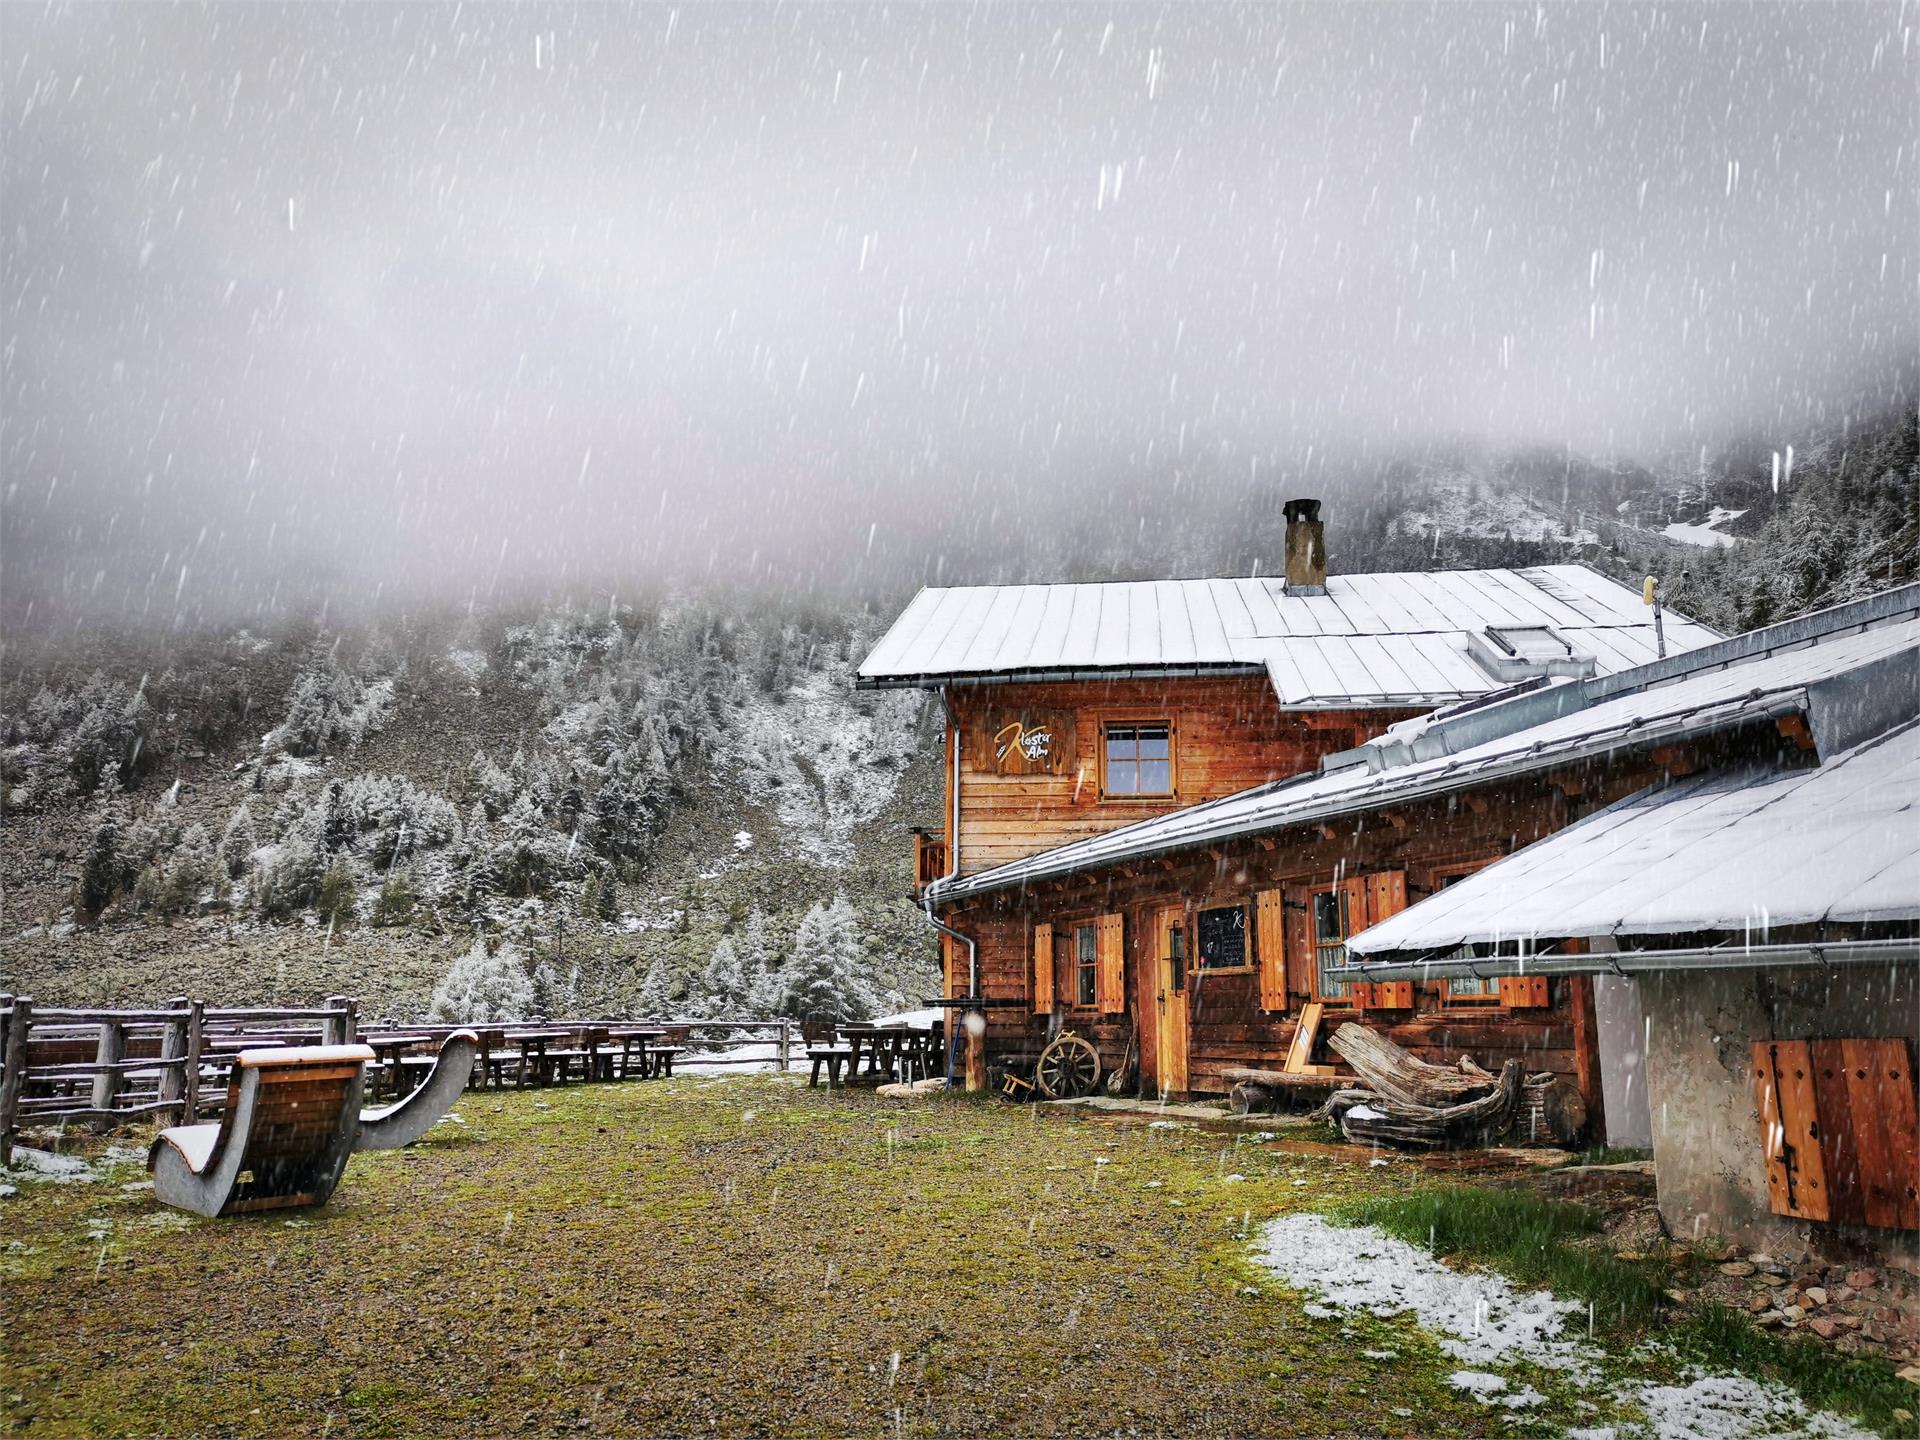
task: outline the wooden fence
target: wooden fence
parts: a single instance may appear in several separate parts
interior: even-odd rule
[[[335,995],[316,1007],[212,1007],[183,995],[156,1009],[41,1008],[29,997],[0,994],[0,1164],[8,1163],[17,1132],[27,1125],[58,1122],[103,1128],[154,1115],[186,1124],[218,1111],[225,1101],[223,1073],[242,1049],[261,1044],[347,1044],[368,1033],[355,998]],[[798,1027],[785,1017],[721,1017],[651,1021],[630,1018],[533,1020],[511,1027],[580,1031],[648,1023],[688,1033],[683,1064],[710,1066],[774,1064],[782,1072],[792,1067]],[[382,1022],[371,1029],[394,1029],[438,1043],[459,1026]],[[750,1046],[772,1049],[772,1054],[729,1054]]]

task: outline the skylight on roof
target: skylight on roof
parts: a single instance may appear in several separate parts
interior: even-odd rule
[[[1508,684],[1545,676],[1585,678],[1595,673],[1595,657],[1577,649],[1554,626],[1488,626],[1481,632],[1468,632],[1468,651],[1476,663],[1497,681]]]

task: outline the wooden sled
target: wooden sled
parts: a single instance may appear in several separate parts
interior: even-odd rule
[[[155,1139],[147,1157],[157,1199],[168,1206],[208,1217],[251,1211],[326,1204],[359,1138],[364,1067],[375,1055],[364,1044],[242,1051],[233,1066],[226,1109],[220,1121],[171,1127]]]
[[[445,1039],[429,1075],[409,1094],[390,1106],[360,1113],[355,1150],[381,1150],[401,1148],[420,1139],[446,1116],[472,1079],[480,1044],[475,1031],[458,1029]]]

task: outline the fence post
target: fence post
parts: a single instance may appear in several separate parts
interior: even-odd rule
[[[330,1012],[323,1022],[322,1043],[331,1046],[348,1044],[347,1031],[346,997],[341,995],[331,995],[324,1001],[324,1008]]]
[[[198,1119],[200,1068],[204,1037],[204,1001],[194,1000],[189,1003],[186,1024],[186,1040],[184,1080],[183,1124],[194,1124]]]
[[[124,1024],[116,1019],[100,1023],[95,1063],[107,1068],[95,1071],[91,1094],[91,1108],[97,1111],[111,1111],[122,1085],[123,1073],[117,1068],[125,1055],[126,1032]]]
[[[31,996],[15,996],[8,1025],[3,1065],[0,1069],[0,1165],[10,1164],[15,1134],[18,1105],[23,1084],[33,1005]]]
[[[184,1060],[186,1055],[189,999],[184,996],[175,996],[168,1002],[168,1009],[176,1016],[168,1021],[162,1035],[160,1055],[162,1066],[160,1070],[156,1099],[163,1104],[180,1106],[185,1096]]]
[[[789,1069],[790,1055],[790,1018],[782,1016],[779,1021],[779,1038],[778,1047],[779,1069],[783,1075]]]
[[[345,1017],[342,1044],[357,1044],[359,1030],[358,1003],[357,997],[347,997],[345,1003]]]

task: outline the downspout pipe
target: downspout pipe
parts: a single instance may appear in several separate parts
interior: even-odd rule
[[[942,689],[942,699],[951,736],[950,785],[949,864],[946,874],[922,893],[923,912],[930,925],[940,934],[966,947],[968,959],[968,996],[979,996],[979,982],[977,942],[938,918],[934,910],[934,893],[941,886],[957,878],[960,867],[960,836],[962,740],[960,726],[952,706],[950,690]]]

